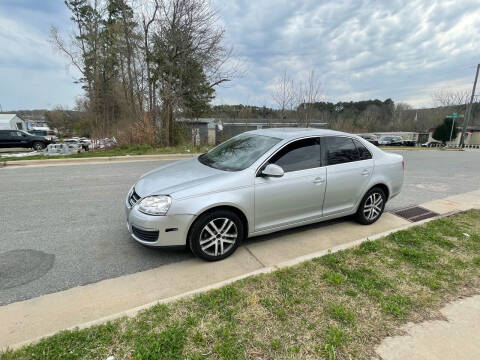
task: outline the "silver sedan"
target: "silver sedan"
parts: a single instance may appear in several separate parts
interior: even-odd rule
[[[403,184],[404,164],[402,156],[385,152],[356,135],[327,130],[298,128],[286,129],[277,128],[252,131],[238,135],[197,157],[171,163],[149,172],[141,177],[128,193],[126,200],[127,227],[133,238],[141,244],[157,247],[170,246],[188,246],[197,256],[210,261],[222,259],[232,254],[243,239],[298,226],[354,214],[360,224],[371,224],[378,220],[384,210],[385,203],[400,192]]]

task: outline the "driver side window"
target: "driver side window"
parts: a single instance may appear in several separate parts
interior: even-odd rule
[[[321,162],[320,137],[308,138],[295,141],[287,145],[278,152],[269,160],[268,164],[275,164],[281,167],[285,173],[290,172],[304,170],[319,167],[321,166]]]

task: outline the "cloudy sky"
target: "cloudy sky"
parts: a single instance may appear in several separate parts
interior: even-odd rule
[[[246,73],[230,83],[228,87],[218,89],[216,103],[272,105],[271,88],[285,69],[293,76],[303,76],[313,69],[322,81],[322,89],[327,99],[334,102],[378,98],[383,100],[390,97],[395,101],[402,101],[418,107],[431,106],[431,94],[438,89],[471,89],[476,64],[480,61],[480,0],[404,0],[301,0],[213,0],[226,30],[226,44],[233,46],[234,57],[240,60]],[[0,0],[0,105],[4,111],[22,108],[51,108],[57,105],[73,107],[75,98],[81,93],[80,85],[74,83],[76,74],[61,55],[53,51],[47,40],[49,27],[53,24],[65,31],[70,30],[69,15],[62,0]]]

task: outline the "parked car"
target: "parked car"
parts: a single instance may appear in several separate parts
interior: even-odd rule
[[[34,130],[29,130],[28,132],[33,135],[42,136],[51,141],[57,141],[58,139],[55,132],[52,130],[32,129]]]
[[[37,151],[45,149],[47,145],[52,143],[55,141],[47,140],[44,136],[33,135],[21,130],[0,130],[0,148],[32,148]]]
[[[75,145],[81,151],[89,151],[91,143],[91,141],[85,138],[72,138],[68,139],[64,139],[63,142],[70,145]]]
[[[359,136],[376,146],[379,146],[378,139],[375,135],[371,134],[360,134]]]
[[[416,146],[416,141],[414,140],[403,140],[403,145],[406,146]]]
[[[89,151],[92,144],[92,140],[89,139],[85,137],[80,137],[79,140],[83,147],[85,151]]]
[[[435,141],[429,141],[420,145],[423,147],[440,147],[444,146],[441,142]]]
[[[315,129],[280,129],[276,128],[246,132],[232,138],[200,156],[171,163],[151,171],[141,177],[127,194],[125,206],[128,230],[136,241],[144,245],[156,247],[169,246],[188,246],[195,255],[210,261],[222,259],[232,254],[243,239],[303,225],[354,214],[360,224],[371,224],[378,220],[384,210],[385,203],[401,191],[404,173],[403,156],[384,152],[358,136],[329,130]]]
[[[383,136],[378,139],[379,146],[399,146],[403,145],[403,138],[400,136]]]

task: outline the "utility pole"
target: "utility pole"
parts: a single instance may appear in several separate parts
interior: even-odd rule
[[[455,119],[452,119],[452,123],[450,135],[449,142],[450,142],[452,141],[452,137],[454,125],[455,123]]]
[[[464,120],[463,126],[459,147],[463,148],[464,144],[464,140],[467,127],[471,117],[471,112],[472,104],[474,99],[478,77],[480,69],[480,64],[478,64],[477,67],[476,74],[475,78],[472,92],[470,102],[467,106],[467,115]]]
[[[453,129],[455,124],[455,119],[465,118],[463,114],[459,114],[455,112],[451,114],[446,116],[445,118],[450,119],[452,119],[452,122],[450,135],[449,142],[453,141],[452,140],[453,133]]]

